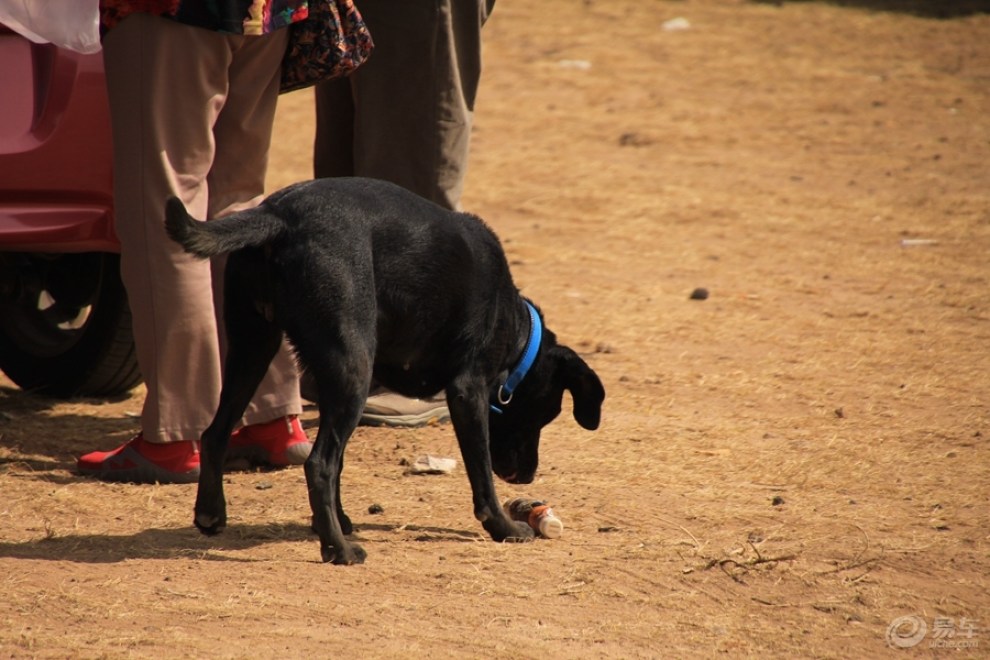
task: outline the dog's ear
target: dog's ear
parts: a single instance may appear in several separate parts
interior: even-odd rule
[[[578,424],[588,430],[596,430],[600,423],[601,407],[605,397],[605,390],[597,374],[572,350],[566,347],[559,346],[560,351],[558,372],[565,388],[571,392],[574,404],[573,415]]]

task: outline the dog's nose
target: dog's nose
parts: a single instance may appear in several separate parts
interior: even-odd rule
[[[517,472],[514,472],[508,475],[499,475],[505,482],[516,485],[522,485],[532,483],[534,479],[535,475],[521,475]]]

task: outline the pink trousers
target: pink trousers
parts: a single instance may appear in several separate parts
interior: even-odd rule
[[[141,421],[145,440],[163,442],[198,439],[213,417],[219,401],[223,349],[222,298],[222,263],[201,261],[185,254],[164,232],[164,203],[169,196],[178,195],[193,217],[207,220],[259,204],[262,198],[279,83],[280,63],[286,44],[286,29],[263,37],[222,34],[143,14],[133,14],[109,32],[104,41],[104,57],[114,141],[114,196],[116,229],[121,241],[121,270],[133,316],[134,339],[147,390]],[[260,423],[301,411],[297,371],[291,351],[284,345],[244,416],[244,424]]]

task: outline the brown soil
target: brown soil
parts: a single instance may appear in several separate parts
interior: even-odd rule
[[[401,463],[424,453],[459,458],[450,426],[404,431],[360,428],[349,446],[343,496],[370,557],[363,566],[341,568],[319,563],[301,469],[229,475],[230,527],[220,538],[203,538],[190,525],[195,486],[107,485],[73,475],[74,458],[85,451],[115,446],[134,433],[143,390],[124,400],[52,402],[0,384],[0,656],[439,657],[924,657],[941,654],[930,642],[969,642],[963,658],[990,653],[990,454],[990,173],[990,19],[980,3],[871,2],[759,4],[727,0],[544,0],[533,3],[500,2],[486,30],[486,61],[465,207],[485,218],[503,238],[520,287],[541,305],[553,330],[594,365],[609,391],[601,430],[589,434],[565,414],[545,431],[540,473],[530,487],[499,486],[500,495],[549,498],[568,527],[561,540],[502,546],[486,539],[475,520],[463,467],[446,476],[407,476]],[[283,98],[270,177],[272,189],[310,176],[312,95],[299,91]],[[932,632],[910,651],[888,648],[887,626],[904,614],[920,616]],[[666,20],[687,18],[687,30],[663,29]],[[688,299],[698,286],[710,290],[706,301]]]

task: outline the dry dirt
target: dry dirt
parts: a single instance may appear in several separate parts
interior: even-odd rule
[[[195,486],[107,485],[73,475],[74,458],[84,451],[115,446],[134,433],[143,390],[124,400],[53,402],[0,386],[0,656],[25,657],[553,657],[986,657],[990,652],[990,454],[990,190],[990,17],[981,3],[788,2],[775,5],[726,0],[545,0],[528,4],[501,1],[486,31],[486,59],[465,207],[485,218],[503,238],[519,286],[543,307],[551,328],[594,366],[609,391],[601,430],[586,433],[566,414],[545,431],[539,478],[529,487],[498,485],[500,495],[528,494],[550,500],[567,525],[563,539],[505,546],[488,541],[474,520],[466,475],[407,477],[401,462],[425,453],[459,458],[450,426],[404,431],[360,428],[348,449],[343,496],[369,558],[362,567],[321,565],[309,518],[302,469],[229,475],[230,527],[220,538],[203,538],[190,525]],[[313,99],[305,90],[282,98],[270,188],[309,177]],[[930,632],[910,650],[888,647],[887,627],[900,616],[920,616]],[[707,301],[688,299],[698,286],[710,291]]]

